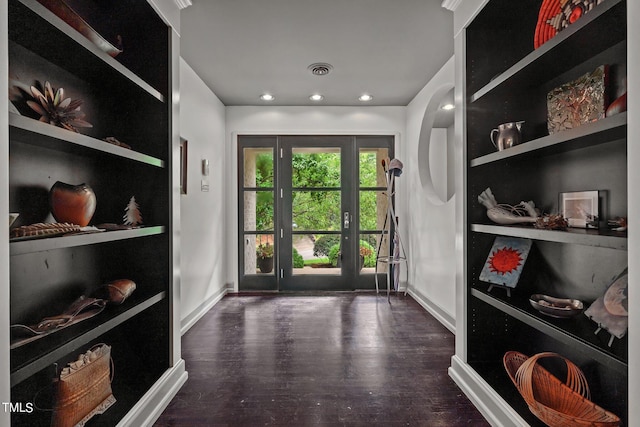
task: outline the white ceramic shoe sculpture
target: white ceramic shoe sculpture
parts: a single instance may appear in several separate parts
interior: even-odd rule
[[[526,202],[522,201],[516,206],[505,204],[498,204],[489,187],[478,196],[478,201],[487,208],[487,215],[489,219],[498,224],[505,225],[524,223],[535,223],[540,214],[535,209],[535,204],[531,201]]]

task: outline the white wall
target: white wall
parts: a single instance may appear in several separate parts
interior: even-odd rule
[[[224,294],[228,252],[225,248],[225,196],[225,174],[230,173],[225,162],[225,107],[184,60],[180,58],[180,136],[188,141],[188,161],[187,194],[181,196],[181,263],[181,320],[183,332],[205,310],[220,297]],[[201,175],[201,159],[209,159],[210,176],[206,177]],[[209,192],[200,192],[200,185],[203,178],[209,182]]]
[[[396,150],[402,143],[401,137],[405,127],[405,107],[307,107],[231,106],[226,109],[226,134],[227,142],[226,165],[226,187],[228,191],[226,196],[227,216],[227,239],[229,267],[227,280],[238,291],[238,260],[237,217],[238,213],[237,190],[237,134],[248,134],[280,135],[289,134],[323,134],[364,135],[369,134],[396,135]]]
[[[406,107],[406,136],[397,156],[404,162],[403,176],[398,180],[399,190],[400,216],[409,220],[399,222],[408,254],[410,270],[408,280],[409,292],[432,314],[451,330],[455,332],[456,230],[455,226],[456,216],[455,212],[456,198],[452,197],[448,202],[434,201],[434,197],[423,188],[419,173],[421,167],[425,167],[424,161],[419,162],[418,149],[423,118],[432,98],[437,105],[440,97],[454,87],[454,61],[453,56]],[[441,168],[434,168],[433,175],[447,173]],[[454,168],[453,159],[449,157],[448,174]],[[446,133],[449,138],[453,138],[453,132],[449,129]],[[462,155],[456,151],[452,155]]]

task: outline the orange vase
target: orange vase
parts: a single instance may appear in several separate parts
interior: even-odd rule
[[[96,197],[92,189],[87,184],[72,185],[57,181],[50,190],[50,205],[52,214],[57,222],[65,222],[84,226],[88,225],[96,209]]]

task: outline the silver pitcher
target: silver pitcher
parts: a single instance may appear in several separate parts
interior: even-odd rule
[[[492,129],[490,136],[492,142],[495,148],[499,151],[506,149],[521,143],[521,128],[524,121],[519,121],[517,122],[511,122],[500,124],[497,129]]]

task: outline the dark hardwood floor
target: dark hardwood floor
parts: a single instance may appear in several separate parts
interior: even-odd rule
[[[372,293],[320,293],[316,295],[302,294],[231,295],[224,298],[182,337],[182,352],[190,378],[158,420],[156,426],[484,426],[488,424],[446,373],[454,347],[454,336],[409,296],[392,296],[390,305],[385,296]]]

